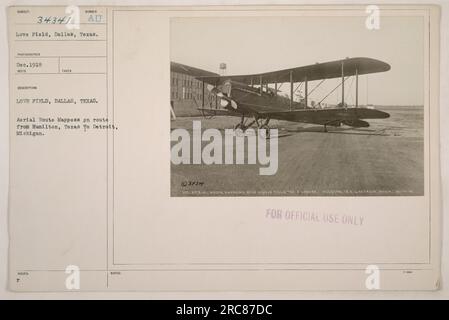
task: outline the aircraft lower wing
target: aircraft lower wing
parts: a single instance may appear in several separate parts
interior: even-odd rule
[[[307,109],[287,111],[271,112],[267,112],[259,113],[259,116],[272,119],[282,120],[296,122],[300,122],[320,124],[331,124],[334,122],[341,122],[345,124],[351,125],[351,123],[358,126],[367,126],[360,122],[355,122],[364,119],[375,119],[388,118],[389,114],[385,112],[373,109],[361,108],[339,108],[337,109]]]
[[[229,111],[225,109],[221,109],[205,108],[197,108],[203,115],[210,116],[235,116],[239,117],[242,115],[236,112],[230,111]]]
[[[379,110],[364,108],[335,108],[333,109],[308,109],[279,111],[257,112],[247,109],[243,113],[247,116],[255,116],[261,119],[272,119],[289,121],[293,122],[310,123],[324,125],[338,125],[343,124],[354,127],[369,127],[369,123],[361,119],[381,119],[391,116],[387,113]],[[206,116],[232,116],[241,117],[242,115],[242,111],[221,109],[201,108],[197,108]]]

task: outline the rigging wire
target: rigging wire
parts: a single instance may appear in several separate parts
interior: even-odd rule
[[[315,90],[316,89],[327,79],[322,79],[308,94],[309,97]]]
[[[351,76],[348,76],[333,89],[321,100],[320,101],[318,104],[320,104],[331,94],[342,85],[342,83],[346,82],[346,80]]]
[[[295,94],[297,90],[301,88],[303,84],[303,82],[300,82],[299,84],[293,92],[293,94]],[[300,90],[299,93],[301,92]]]

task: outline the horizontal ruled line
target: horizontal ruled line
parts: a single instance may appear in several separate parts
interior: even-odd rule
[[[72,40],[66,39],[57,39],[53,40],[43,39],[16,39],[13,41],[20,42],[37,42],[41,41],[54,42],[67,42],[71,41],[78,42],[104,42],[107,40],[88,40],[70,39]]]
[[[64,72],[59,72],[61,73],[56,72],[54,73],[15,73],[15,75],[68,75],[72,74],[79,75],[106,75],[106,72],[102,73],[84,73]]]
[[[15,58],[25,59],[36,58],[106,58],[106,56],[15,56]]]

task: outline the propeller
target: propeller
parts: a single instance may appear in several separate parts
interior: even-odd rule
[[[211,94],[215,94],[215,95],[219,93],[220,92],[217,87],[214,86],[210,84],[207,85],[207,89]]]
[[[237,109],[239,107],[238,106],[237,102],[236,102],[221,91],[216,87],[212,85],[208,84],[207,87],[207,88],[210,93],[215,95],[220,98],[220,103],[221,107],[225,108],[229,108],[229,104],[233,109]]]

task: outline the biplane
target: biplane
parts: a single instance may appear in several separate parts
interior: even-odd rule
[[[327,132],[327,127],[346,125],[352,127],[369,127],[368,119],[380,119],[389,117],[388,113],[372,108],[363,107],[359,106],[358,96],[359,76],[369,74],[383,72],[390,70],[390,64],[374,59],[362,57],[357,57],[305,66],[258,74],[222,76],[216,75],[196,76],[202,83],[202,97],[201,106],[197,108],[205,115],[211,116],[220,115],[241,117],[240,122],[235,125],[235,129],[245,130],[256,123],[258,129],[269,129],[268,123],[271,119],[284,120],[294,122],[307,123],[323,125],[324,131]],[[341,78],[338,85],[326,97],[341,86],[341,102],[331,108],[323,108],[320,103],[309,106],[309,95],[326,80]],[[355,104],[349,107],[345,100],[345,82],[351,77],[355,77]],[[205,87],[219,100],[215,107],[205,107]],[[284,96],[280,94],[280,84],[289,83],[290,95]],[[298,101],[294,100],[295,91],[303,85],[304,97]],[[309,81],[320,81],[310,92],[308,87]],[[251,123],[246,123],[247,118],[252,118]]]

